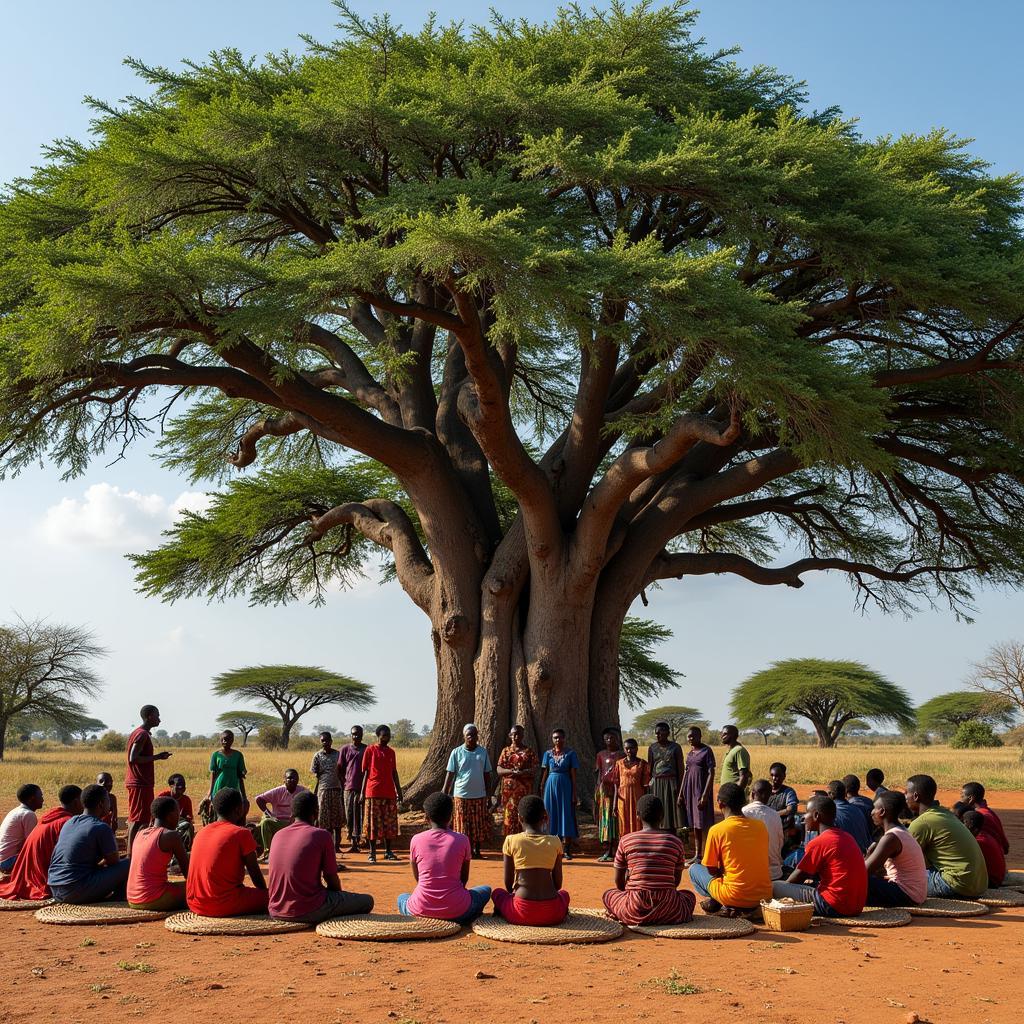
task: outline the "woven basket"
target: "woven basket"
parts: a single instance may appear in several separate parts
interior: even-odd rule
[[[1024,890],[1024,871],[1008,871],[1003,881],[1002,887],[1015,889]]]
[[[11,911],[34,911],[49,905],[54,901],[51,899],[38,900],[24,899],[0,899],[0,912]]]
[[[714,916],[698,916],[684,923],[629,926],[630,931],[665,939],[692,940],[718,940],[736,938],[749,935],[755,931],[754,925],[748,920],[737,918],[722,918]]]
[[[327,938],[355,941],[374,941],[379,942],[435,939],[455,935],[462,930],[457,922],[395,914],[368,914],[346,916],[330,919],[319,924],[316,929],[318,935]]]
[[[591,913],[570,913],[559,926],[539,927],[515,925],[498,916],[488,916],[477,919],[473,925],[473,931],[482,937],[504,942],[551,945],[604,942],[620,937],[624,926],[610,918]]]
[[[112,902],[95,904],[79,905],[54,903],[37,910],[35,914],[36,919],[44,924],[67,925],[99,925],[130,924],[164,920],[168,916],[167,912],[145,910],[133,908],[125,902]]]
[[[238,936],[276,934],[311,930],[312,925],[300,922],[275,920],[266,915],[244,915],[232,917],[206,917],[189,912],[180,912],[166,918],[165,927],[172,932],[194,935],[219,935]]]
[[[764,924],[767,930],[778,932],[804,931],[809,927],[814,914],[814,903],[798,903],[781,907],[773,907],[769,905],[769,901],[762,900],[760,905]]]
[[[910,914],[917,916],[960,918],[979,916],[989,913],[989,907],[975,901],[929,898],[923,905],[907,907]]]
[[[814,923],[821,925],[833,925],[850,927],[873,928],[891,928],[909,925],[912,920],[911,914],[904,908],[890,907],[880,908],[866,907],[861,914],[849,917],[814,917]]]
[[[1024,907],[1024,893],[1002,887],[997,889],[988,889],[976,898],[977,902],[990,907],[1007,908],[1017,908]]]

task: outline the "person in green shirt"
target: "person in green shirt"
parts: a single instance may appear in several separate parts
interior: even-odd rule
[[[720,737],[722,744],[727,747],[727,752],[723,759],[720,774],[720,784],[731,783],[739,785],[745,792],[749,789],[752,779],[749,751],[738,741],[739,732],[735,725],[726,725],[721,731]]]
[[[226,730],[220,734],[221,749],[212,753],[209,766],[210,776],[210,787],[207,799],[211,800],[219,790],[227,788],[237,789],[241,793],[246,811],[249,805],[244,782],[247,772],[243,753],[233,748],[234,736],[232,730]]]
[[[941,806],[936,799],[937,785],[932,776],[921,774],[908,779],[906,785],[906,803],[913,817],[908,830],[922,848],[928,867],[928,897],[953,899],[974,899],[988,888],[989,882],[986,864],[980,847],[974,837],[953,812]]]

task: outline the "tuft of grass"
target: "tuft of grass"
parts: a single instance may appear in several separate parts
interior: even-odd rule
[[[91,947],[96,945],[96,941],[93,939],[84,939],[79,945],[82,947]]]
[[[96,983],[89,986],[89,990],[95,993],[100,993],[111,990],[113,986],[107,983],[100,982],[102,983]]]
[[[117,967],[122,970],[128,972],[145,973],[143,974],[154,973],[156,969],[150,964],[143,962],[134,962],[123,960],[117,962]]]
[[[666,994],[677,996],[699,994],[702,990],[697,986],[682,979],[677,970],[672,969],[667,977],[655,978],[648,982],[647,986],[661,988]]]

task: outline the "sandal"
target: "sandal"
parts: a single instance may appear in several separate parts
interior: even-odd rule
[[[392,861],[397,862],[399,859],[394,852],[387,852],[384,856],[384,861]]]

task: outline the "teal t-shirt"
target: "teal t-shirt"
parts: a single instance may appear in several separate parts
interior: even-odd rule
[[[215,774],[214,784],[212,790],[212,795],[224,788],[232,788],[239,789],[241,780],[245,778],[247,772],[243,754],[239,751],[233,749],[229,755],[225,755],[223,751],[219,750],[213,752],[210,761],[209,771]]]
[[[493,772],[487,749],[479,745],[471,751],[463,745],[452,750],[446,770],[453,773],[455,777],[453,790],[454,796],[464,799],[479,799],[487,796],[484,774]]]

